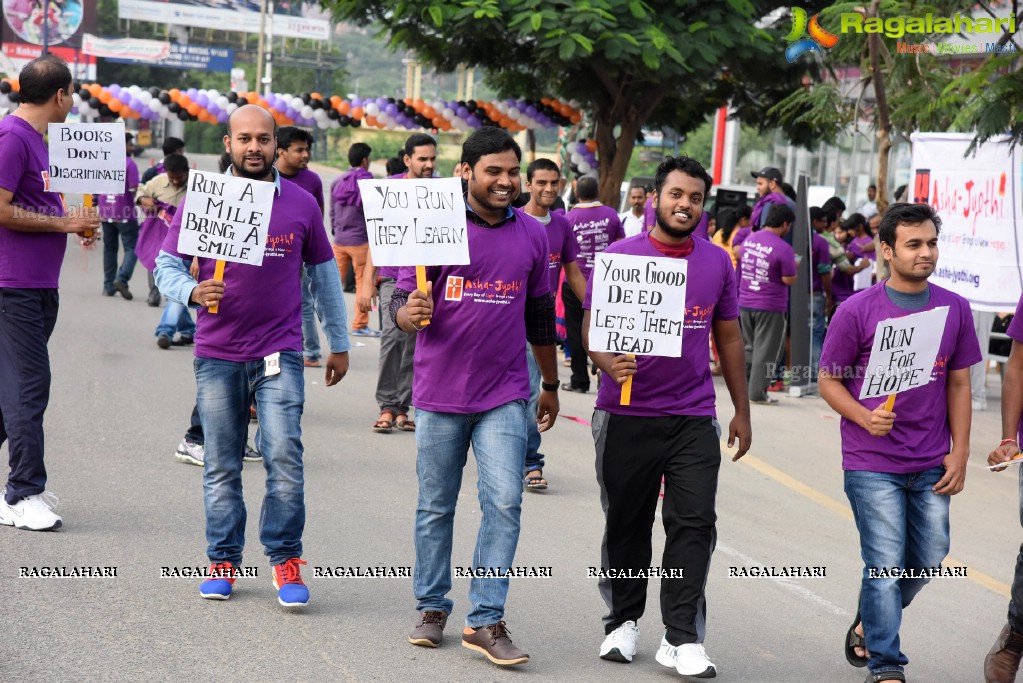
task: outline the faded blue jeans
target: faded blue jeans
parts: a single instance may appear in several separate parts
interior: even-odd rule
[[[242,492],[242,457],[247,436],[249,395],[254,396],[260,425],[260,449],[267,474],[266,489],[260,515],[260,538],[270,562],[275,565],[302,554],[302,537],[305,521],[303,457],[301,438],[301,420],[304,402],[304,367],[302,353],[287,350],[280,353],[280,374],[266,377],[263,360],[238,362],[196,357],[194,364],[197,383],[197,404],[205,436],[204,494],[206,518],[207,553],[211,563],[226,562],[239,566],[242,559],[246,513]]]
[[[480,413],[460,414],[427,411],[416,407],[419,493],[415,529],[416,560],[413,581],[418,610],[438,610],[451,614],[454,602],[447,596],[452,586],[451,564],[454,515],[469,447],[473,448],[478,470],[478,497],[482,513],[471,567],[488,569],[510,568],[514,560],[520,528],[522,480],[526,443],[523,427],[526,401],[517,400]],[[469,591],[470,609],[465,622],[473,629],[502,621],[509,584],[509,578],[472,578]]]
[[[860,536],[861,554],[864,564],[860,608],[867,649],[871,655],[867,666],[871,673],[902,671],[909,659],[900,651],[899,632],[903,611],[930,579],[926,578],[870,577],[871,570],[887,569],[916,570],[939,567],[949,550],[949,496],[935,494],[932,489],[946,471],[939,466],[918,473],[898,474],[858,471],[845,471],[845,491],[850,502]]]
[[[530,384],[530,396],[527,404],[525,429],[527,437],[527,446],[524,470],[524,474],[534,470],[542,470],[545,464],[545,458],[539,451],[541,443],[541,437],[536,420],[538,409],[538,401],[542,376],[532,350],[532,346],[527,342],[526,347],[527,364]]]

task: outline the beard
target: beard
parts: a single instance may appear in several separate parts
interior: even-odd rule
[[[263,180],[267,175],[271,173],[270,169],[272,162],[268,156],[261,154],[257,155],[263,160],[263,168],[259,171],[249,171],[245,166],[245,161],[247,156],[257,156],[244,154],[238,155],[232,154],[232,162],[234,174],[240,177],[252,180]]]
[[[662,211],[659,207],[656,212],[656,218],[658,226],[668,235],[677,239],[683,239],[690,236],[694,232],[700,221],[696,219],[693,226],[687,229],[681,229],[670,226],[667,221],[662,215]]]

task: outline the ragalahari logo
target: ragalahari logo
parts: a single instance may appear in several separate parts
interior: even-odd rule
[[[839,40],[838,36],[822,28],[819,23],[819,14],[815,14],[807,23],[807,13],[803,8],[795,7],[791,9],[793,24],[792,29],[786,40],[790,43],[786,50],[786,57],[791,64],[805,53],[814,51],[821,52],[834,46]],[[808,33],[810,37],[803,37]]]

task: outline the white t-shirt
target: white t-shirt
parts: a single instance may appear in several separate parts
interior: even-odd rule
[[[620,214],[620,217],[626,237],[630,237],[642,233],[644,226],[644,215],[635,216],[631,210]]]

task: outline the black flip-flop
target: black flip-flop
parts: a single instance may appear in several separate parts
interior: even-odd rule
[[[864,683],[880,683],[890,681],[898,681],[904,683],[906,680],[903,672],[893,671],[888,672],[868,673]]]
[[[847,633],[844,648],[845,656],[848,662],[853,666],[859,668],[866,667],[870,657],[861,657],[856,654],[855,648],[859,647],[866,650],[864,637],[856,633],[856,626],[860,624],[861,620],[860,610],[858,605],[854,620]]]

